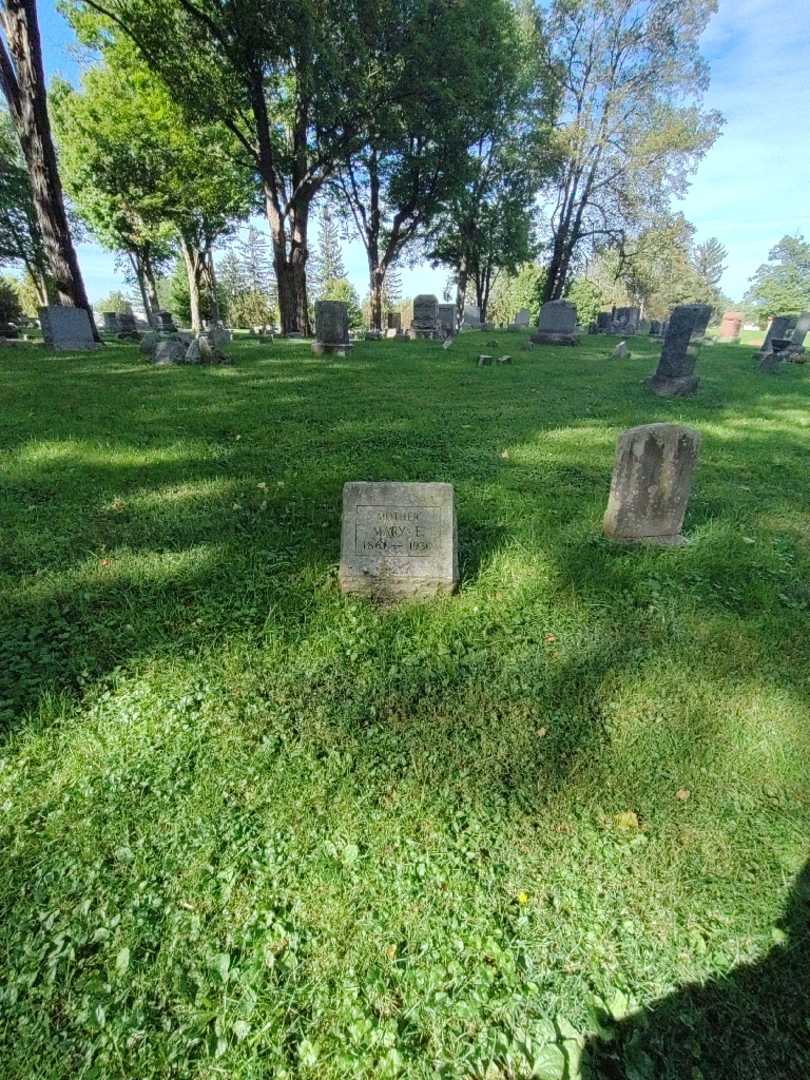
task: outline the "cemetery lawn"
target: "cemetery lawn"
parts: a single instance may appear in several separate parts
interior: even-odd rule
[[[523,334],[471,334],[445,352],[435,343],[360,343],[348,359],[316,360],[305,342],[238,341],[233,368],[151,368],[131,345],[56,357],[31,344],[0,351],[3,408],[0,577],[0,1073],[11,1078],[575,1078],[806,1078],[810,1073],[810,874],[805,870],[810,832],[810,366],[758,375],[750,346],[704,347],[698,366],[705,385],[694,401],[659,401],[640,384],[656,365],[655,345],[636,338],[627,362],[607,359],[616,339],[586,338],[578,348],[525,348]],[[437,480],[456,486],[462,587],[456,597],[386,608],[342,596],[336,586],[342,484],[349,479]],[[619,431],[661,419],[689,423],[705,437],[681,550],[613,547],[599,533]],[[513,367],[475,367],[478,351],[513,353]]]

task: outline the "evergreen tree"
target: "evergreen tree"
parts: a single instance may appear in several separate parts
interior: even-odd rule
[[[273,278],[272,263],[268,240],[251,223],[243,240],[237,241],[236,247],[239,255],[245,287],[255,291],[270,293]]]
[[[342,252],[342,247],[337,220],[329,206],[325,205],[319,215],[319,231],[316,249],[310,257],[308,270],[309,286],[313,300],[325,299],[331,282],[346,279],[346,274]]]
[[[725,264],[728,254],[726,247],[715,237],[711,237],[705,242],[698,245],[695,249],[693,264],[696,271],[706,284],[712,288],[717,289],[725,269]]]
[[[791,236],[787,235],[769,252],[768,263],[761,264],[751,279],[751,285],[745,297],[746,303],[755,313],[767,315],[797,314],[810,309],[810,245],[801,235]]]

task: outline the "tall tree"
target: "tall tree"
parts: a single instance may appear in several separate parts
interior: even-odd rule
[[[50,282],[60,303],[82,308],[87,311],[96,341],[100,340],[84,285],[70,232],[50,126],[38,20],[35,0],[0,0],[0,81],[24,156],[30,180],[35,212],[48,266]]]
[[[343,258],[342,245],[337,218],[330,205],[325,203],[318,214],[318,236],[316,245],[310,256],[309,263],[309,287],[314,300],[323,299],[330,282],[347,277]]]
[[[514,38],[508,51],[511,78],[500,83],[497,100],[477,138],[470,144],[463,163],[457,170],[458,181],[453,187],[431,231],[429,250],[432,260],[451,266],[456,284],[457,321],[460,325],[468,292],[472,292],[485,321],[493,284],[501,274],[514,274],[533,254],[531,222],[538,189],[555,164],[550,144],[556,97],[543,23],[539,13],[524,5],[518,7],[513,30]]]
[[[134,40],[146,60],[161,76],[190,116],[218,119],[230,130],[261,180],[264,205],[272,241],[283,332],[309,330],[306,278],[310,206],[337,163],[357,142],[366,118],[379,108],[391,82],[377,63],[371,64],[363,30],[370,11],[366,0],[300,0],[295,4],[271,0],[222,4],[217,0],[73,0],[78,13],[92,9],[109,20],[95,39],[103,48],[111,23]],[[433,0],[416,0],[421,7]]]
[[[515,20],[510,5],[496,0],[461,0],[445,6],[440,19],[431,4],[390,3],[381,7],[379,20],[366,20],[369,50],[391,79],[390,106],[368,115],[361,146],[343,159],[337,180],[367,255],[372,328],[381,329],[385,278],[389,268],[449,201],[465,176],[468,148],[484,139],[500,122],[501,102],[511,98],[519,54]],[[418,70],[419,93],[412,93],[413,77]],[[394,53],[397,63],[388,60]]]
[[[717,237],[710,237],[708,240],[696,246],[693,261],[697,273],[708,285],[716,289],[719,287],[725,268],[725,263],[729,253],[726,248]]]
[[[769,315],[797,314],[810,310],[810,245],[801,234],[784,236],[769,253],[768,262],[761,265],[752,277],[750,286],[745,298],[748,305],[758,314]]]
[[[247,215],[254,190],[251,171],[235,160],[236,148],[231,136],[219,125],[201,122],[189,124],[162,83],[143,63],[129,41],[124,38],[107,47],[104,61],[85,71],[79,92],[64,82],[53,85],[55,123],[69,189],[80,214],[105,245],[128,253],[148,313],[157,306],[156,269],[166,259],[168,242],[178,245],[188,277],[190,312],[193,329],[202,327],[201,292],[206,289],[212,317],[217,319],[215,283],[211,250],[215,241],[229,229],[233,220]]]
[[[699,51],[699,38],[717,6],[714,0],[553,0],[549,17],[554,64],[560,73],[563,96],[558,143],[562,164],[557,177],[550,216],[552,238],[544,300],[561,298],[582,243],[620,243],[628,229],[643,227],[667,209],[671,197],[685,192],[689,175],[719,133],[720,115],[699,108],[708,82],[708,68]]]

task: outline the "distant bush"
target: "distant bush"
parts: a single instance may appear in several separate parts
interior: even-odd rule
[[[0,323],[17,322],[23,314],[17,282],[13,278],[3,277],[0,280]]]

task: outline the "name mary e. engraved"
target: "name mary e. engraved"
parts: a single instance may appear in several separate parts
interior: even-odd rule
[[[364,505],[356,506],[355,529],[355,555],[375,554],[414,558],[426,557],[436,548],[441,524],[441,507],[423,507]]]

